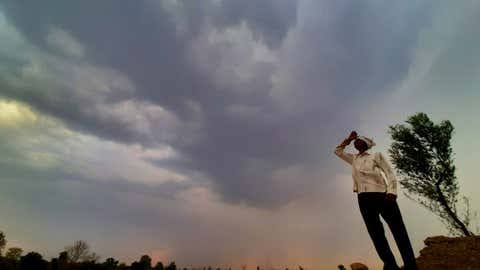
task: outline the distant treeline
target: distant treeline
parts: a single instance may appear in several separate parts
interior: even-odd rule
[[[64,251],[60,252],[59,256],[48,261],[44,259],[42,255],[36,252],[30,252],[23,255],[23,249],[18,247],[10,247],[6,250],[7,241],[4,233],[0,231],[0,270],[178,270],[174,261],[169,264],[164,266],[162,262],[157,262],[153,267],[151,258],[147,255],[141,256],[139,260],[129,264],[121,263],[117,260],[113,258],[108,258],[103,261],[101,261],[99,256],[95,253],[90,251],[89,245],[84,241],[76,241],[73,245],[65,247]]]
[[[77,241],[72,245],[65,248],[58,256],[48,260],[44,259],[42,255],[36,252],[29,252],[24,254],[23,249],[18,247],[9,247],[7,250],[7,241],[4,233],[0,230],[0,270],[177,270],[176,262],[170,262],[167,266],[158,261],[154,266],[149,255],[142,255],[138,261],[134,261],[129,265],[110,257],[102,261],[97,254],[91,251],[90,247],[86,242],[81,240]],[[197,267],[188,269],[184,268],[181,270],[214,270],[211,266],[207,267]],[[247,270],[247,265],[242,265],[240,270]],[[215,268],[215,270],[233,270],[231,268],[223,269],[219,268]],[[264,270],[257,266],[255,270]],[[298,270],[304,270],[300,265]],[[271,267],[270,270],[276,270]],[[287,267],[285,270],[289,270]]]

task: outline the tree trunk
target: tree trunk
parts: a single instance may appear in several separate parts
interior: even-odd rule
[[[462,231],[465,236],[471,236],[472,234],[466,227],[465,225],[457,216],[451,209],[446,200],[440,188],[440,186],[438,182],[435,186],[436,186],[436,190],[439,196],[439,201],[443,207],[444,207],[448,214],[455,222]]]

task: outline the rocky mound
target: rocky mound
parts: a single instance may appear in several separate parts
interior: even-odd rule
[[[420,251],[420,255],[417,259],[417,263],[419,267],[419,270],[433,270],[431,269],[440,270],[480,270],[480,236],[461,237],[432,236],[434,237],[429,237],[424,240],[426,247]]]
[[[459,237],[433,236],[425,239],[424,242],[426,246],[420,251],[420,255],[417,259],[418,270],[480,270],[480,236]],[[354,263],[350,265],[352,270],[365,270],[369,268],[360,263]],[[339,267],[339,269],[346,269]],[[402,270],[405,268],[401,267]]]

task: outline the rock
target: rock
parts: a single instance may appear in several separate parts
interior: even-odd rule
[[[439,270],[476,270],[480,269],[480,236],[458,237],[434,236],[425,239],[423,243],[427,246],[420,251],[420,255],[417,259],[417,264],[420,270],[432,269]]]
[[[419,270],[480,270],[480,236],[457,237],[437,236],[427,237],[424,241],[425,247],[419,252],[420,256],[416,259]],[[352,270],[368,270],[368,267],[361,263],[352,263],[350,266]],[[402,265],[401,270],[405,269]]]
[[[352,263],[350,266],[352,270],[368,270],[368,267],[365,265],[361,263],[355,262],[356,263]]]

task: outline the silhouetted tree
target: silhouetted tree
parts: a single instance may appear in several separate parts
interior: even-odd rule
[[[138,262],[136,262],[132,263],[131,268],[133,270],[151,270],[151,258],[147,255],[143,255]]]
[[[71,262],[79,262],[96,261],[100,258],[99,257],[96,253],[92,252],[90,252],[90,249],[89,244],[82,240],[77,240],[73,245],[65,247],[65,251],[66,251],[68,256],[68,260]]]
[[[160,262],[157,262],[157,263],[153,269],[156,270],[164,270],[164,266],[162,262],[158,261]]]
[[[60,269],[59,265],[58,258],[52,258],[50,262],[50,269],[53,270],[58,270]]]
[[[400,124],[389,126],[389,132],[393,140],[389,153],[401,178],[399,182],[407,191],[406,196],[412,200],[417,202],[437,215],[448,228],[452,234],[462,234],[467,236],[474,234],[467,228],[470,222],[468,209],[466,218],[459,217],[456,209],[457,197],[459,190],[458,183],[456,179],[450,142],[454,128],[450,121],[442,121],[438,124],[433,123],[425,113],[418,113],[405,120],[408,125]]]
[[[23,250],[21,248],[17,247],[12,247],[8,249],[5,255],[6,258],[9,259],[16,261],[19,261],[21,256],[23,252]]]
[[[67,251],[63,251],[59,253],[59,260],[62,261],[67,262],[68,260],[68,253]]]
[[[103,264],[102,265],[105,270],[115,270],[117,267],[119,263],[119,261],[118,261],[113,258],[107,258]]]
[[[63,251],[59,253],[59,256],[57,262],[56,261],[59,270],[63,270],[66,269],[69,262],[68,255],[67,251]]]
[[[174,270],[178,269],[176,267],[176,265],[174,261],[170,263],[165,269],[166,270]]]
[[[47,261],[45,261],[39,253],[34,252],[30,252],[20,258],[20,268],[23,270],[46,270],[47,268]]]
[[[0,231],[0,256],[2,256],[3,252],[4,249],[7,243],[6,237],[4,233],[2,232],[4,231]]]
[[[150,268],[151,270],[151,260],[150,256],[146,255],[144,255],[140,258],[140,262],[147,266],[149,270]]]

